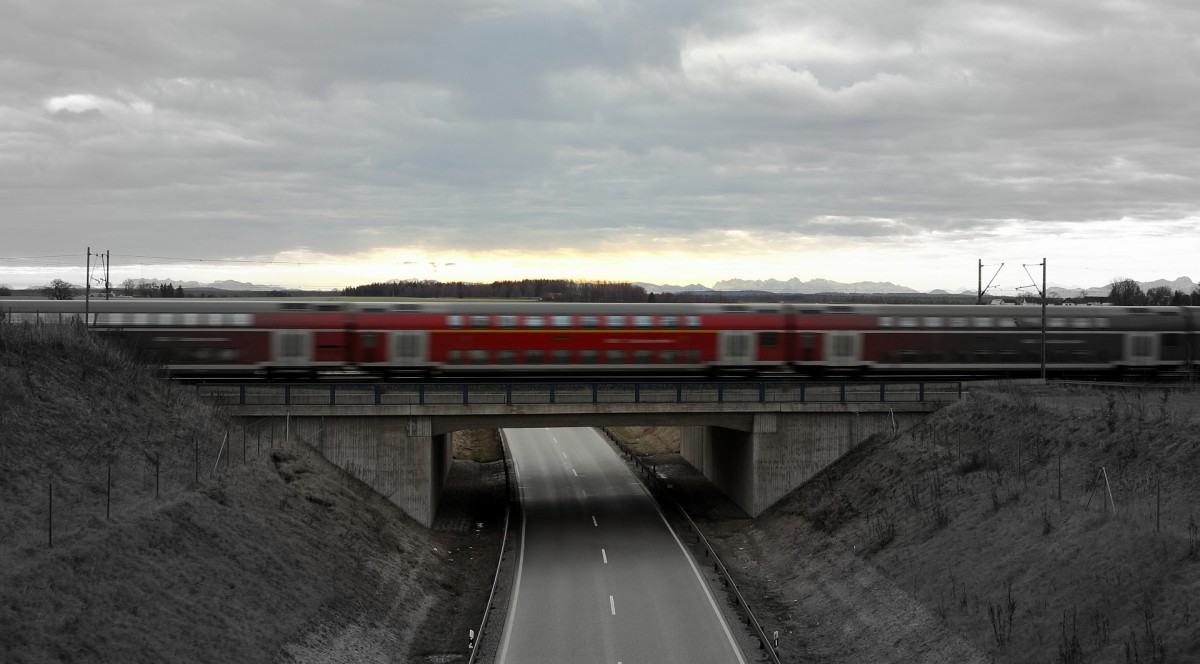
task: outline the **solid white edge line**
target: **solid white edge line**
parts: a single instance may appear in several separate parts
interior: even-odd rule
[[[656,500],[650,495],[649,490],[642,485],[643,491],[650,502],[654,507],[667,529],[674,539],[691,567],[713,610],[740,664],[746,664],[746,660],[714,598],[708,585],[697,567],[693,558],[675,532]],[[628,467],[622,464],[628,473],[634,473]]]
[[[615,603],[614,598],[611,594],[609,597],[610,603],[610,607],[611,615],[615,616],[616,615],[615,610]]]
[[[519,499],[521,506],[521,532],[520,543],[521,549],[518,558],[518,566],[515,578],[505,626],[504,634],[497,659],[497,664],[504,664],[512,632],[521,582],[523,568],[525,549],[526,521],[526,511],[524,507],[524,487],[519,481],[520,472],[515,455],[512,459],[515,478],[518,483],[519,491]]]

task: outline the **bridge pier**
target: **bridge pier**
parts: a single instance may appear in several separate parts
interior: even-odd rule
[[[752,428],[748,431],[711,425],[681,427],[681,455],[750,516],[755,517],[863,441],[875,434],[907,429],[917,423],[924,414],[911,412],[847,411],[814,413],[759,413],[754,415]]]
[[[450,433],[433,433],[432,419],[427,416],[312,416],[287,414],[289,439],[307,446],[367,485],[399,507],[411,517],[426,526],[431,526],[436,515],[439,499],[449,471],[452,454]]]

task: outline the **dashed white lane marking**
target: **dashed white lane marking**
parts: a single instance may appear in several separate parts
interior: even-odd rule
[[[608,564],[608,562],[606,552],[604,548],[602,548],[602,554],[603,562],[604,564]]]
[[[574,468],[572,468],[572,472],[577,478],[578,476],[578,474]]]
[[[564,452],[563,451],[562,456],[565,460],[567,457],[566,453]]]
[[[610,600],[610,607],[611,615],[615,615],[615,604],[614,599],[612,595],[611,594],[609,598]]]
[[[592,515],[592,519],[594,527],[598,527],[598,523],[596,517]]]

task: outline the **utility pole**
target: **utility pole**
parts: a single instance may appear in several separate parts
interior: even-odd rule
[[[90,245],[87,248],[87,255],[85,267],[85,318],[84,320],[85,328],[88,326],[90,317],[90,285],[91,281],[90,262],[91,253],[90,250]]]
[[[1041,352],[1041,378],[1044,384],[1046,380],[1046,312],[1047,300],[1047,287],[1046,280],[1047,262],[1045,256],[1041,264],[1042,268],[1042,317]]]
[[[111,259],[111,251],[106,249],[105,256],[105,300],[109,300],[111,296],[110,269]]]
[[[987,289],[982,285],[982,270],[984,266],[980,258],[978,261],[978,287],[977,304],[982,304],[982,298]],[[996,272],[989,282],[987,288],[990,288],[996,276],[998,276],[999,271],[1004,267],[1004,263],[1001,263]]]

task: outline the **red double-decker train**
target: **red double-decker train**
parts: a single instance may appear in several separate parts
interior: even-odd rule
[[[846,374],[863,375],[905,374],[1014,375],[1039,373],[1044,357],[1048,372],[1057,375],[1082,374],[1195,372],[1200,366],[1200,307],[1048,307],[1044,319],[1038,306],[702,304],[610,304],[521,302],[368,302],[264,301],[229,299],[91,301],[87,306],[87,324],[98,331],[122,336],[176,375],[245,376],[347,371],[383,377],[406,375],[558,375],[706,373],[728,375],[787,371],[810,375]],[[7,323],[84,318],[84,301],[0,300],[0,321]]]

